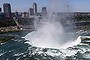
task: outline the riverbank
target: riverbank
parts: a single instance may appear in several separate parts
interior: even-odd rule
[[[3,43],[8,41],[14,38],[14,36],[0,36],[0,43]]]
[[[0,43],[4,43],[10,41],[12,39],[17,37],[15,37],[16,34],[21,34],[22,36],[25,36],[27,33],[34,31],[34,29],[31,29],[31,27],[29,26],[28,27],[30,27],[30,28],[27,28],[27,26],[23,26],[23,29],[21,25],[20,28],[17,26],[2,27],[0,28]]]
[[[20,29],[16,26],[11,26],[7,27],[1,27],[0,30],[0,34],[11,32],[15,32],[20,31],[22,30]]]

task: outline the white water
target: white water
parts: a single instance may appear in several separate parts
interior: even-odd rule
[[[47,21],[42,21],[45,23],[41,24],[42,26],[39,25],[40,27],[39,26],[37,30],[27,34],[25,37],[25,39],[31,41],[29,43],[34,45],[32,46],[35,46],[45,48],[65,48],[63,49],[70,47],[71,47],[80,43],[81,41],[80,37],[79,36],[76,40],[75,38],[74,35],[75,37],[74,33],[69,33],[65,32],[61,24],[59,23],[61,22],[54,21],[50,21],[52,22],[48,21],[46,22]]]
[[[30,33],[25,36],[25,39],[30,41],[25,43],[33,44],[33,46],[35,46],[45,48],[58,48],[56,49],[60,48],[67,49],[65,48],[72,47],[79,44],[81,41],[81,36],[80,36],[75,40],[67,40],[67,42],[63,41],[63,39],[61,39],[65,37],[61,37],[58,38],[57,36],[55,37],[54,38],[52,34],[51,36],[46,34],[42,34],[42,31],[41,33],[33,31],[33,32]],[[67,38],[66,36],[65,38]]]
[[[64,45],[62,46],[65,48],[72,47],[76,45],[80,44],[81,40],[81,36],[80,36],[74,41],[70,41]]]
[[[80,43],[80,38],[79,40],[80,36],[78,39],[74,39],[73,35],[71,34],[68,35],[66,31],[64,29],[60,21],[59,23],[58,20],[60,20],[60,19],[59,15],[58,17],[56,13],[59,11],[57,9],[59,8],[58,4],[59,4],[64,7],[61,7],[62,9],[66,11],[67,10],[66,6],[68,5],[64,3],[66,3],[66,0],[52,0],[51,2],[50,0],[50,5],[48,6],[52,9],[49,9],[49,15],[48,13],[47,18],[42,18],[44,19],[39,20],[39,22],[40,23],[35,23],[36,31],[31,32],[26,35],[25,38],[25,39],[30,41],[31,42],[30,45],[32,42],[33,46],[35,46],[45,48],[65,48],[73,46],[79,43]],[[34,19],[37,20],[36,22],[38,21],[38,19]],[[55,12],[55,14],[52,13]]]

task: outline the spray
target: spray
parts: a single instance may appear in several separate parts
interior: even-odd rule
[[[47,16],[46,16],[41,19],[36,19],[38,18],[35,19],[36,23],[35,22],[36,31],[34,31],[30,33],[28,33],[25,37],[25,39],[30,41],[31,43],[32,41],[33,46],[41,47],[46,48],[62,48],[66,47],[64,48],[70,47],[73,43],[69,46],[66,46],[67,44],[71,42],[75,42],[76,39],[72,39],[74,38],[74,34],[70,33],[72,34],[68,34],[65,30],[64,27],[61,22],[63,20],[67,20],[65,17],[69,16],[67,15],[61,15],[59,16],[57,12],[66,12],[67,11],[67,7],[66,0],[51,0],[53,1],[49,0],[50,1],[49,5],[48,12]],[[39,24],[38,22],[39,20]]]

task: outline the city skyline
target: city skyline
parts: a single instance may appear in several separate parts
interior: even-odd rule
[[[0,3],[0,9],[1,7],[3,12],[3,4],[6,3],[10,3],[11,4],[12,12],[19,11],[25,12],[24,11],[28,12],[28,10],[31,6],[32,8],[32,6],[34,2],[37,3],[38,9],[38,11],[41,11],[42,9],[42,7],[47,7],[48,1],[51,1],[49,0],[26,0],[28,1],[22,0],[23,1],[19,0],[1,0]],[[72,10],[76,12],[78,11],[79,13],[79,11],[82,12],[90,12],[90,6],[89,8],[90,3],[89,5],[90,0],[68,0],[71,5],[72,5],[73,9]],[[88,7],[87,8],[87,6],[88,6]]]

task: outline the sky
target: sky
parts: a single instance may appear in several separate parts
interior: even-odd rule
[[[33,2],[36,2],[38,6],[38,11],[41,11],[41,8],[45,6],[47,7],[48,6],[48,2],[53,1],[51,0],[0,0],[0,7],[3,8],[3,3],[10,3],[11,5],[12,12],[13,11],[28,11],[29,8],[32,7]],[[72,6],[72,10],[76,12],[90,12],[90,0],[66,0],[64,1],[69,1],[67,2],[71,5],[69,6]],[[55,1],[59,1],[60,3],[60,0],[53,0]],[[52,3],[52,4],[53,5],[55,2]],[[58,5],[59,5],[59,4],[58,3]]]

